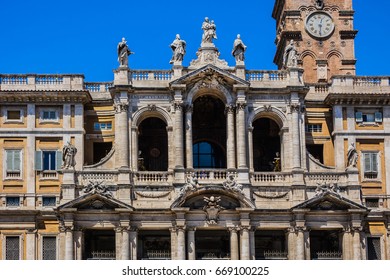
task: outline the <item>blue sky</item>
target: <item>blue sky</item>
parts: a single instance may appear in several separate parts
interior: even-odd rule
[[[216,21],[218,40],[214,41],[219,50],[222,58],[228,61],[229,65],[234,65],[234,60],[231,54],[232,44],[238,32],[248,48],[246,54],[246,68],[251,69],[273,70],[277,67],[272,63],[275,51],[275,23],[271,16],[275,0],[250,0],[240,1],[224,0],[202,1],[167,1],[147,0],[130,1],[108,0],[85,1],[79,0],[55,1],[43,0],[23,1],[2,1],[0,13],[1,38],[0,43],[0,73],[40,73],[48,74],[77,73],[84,74],[87,81],[109,81],[113,79],[112,70],[117,67],[116,47],[121,38],[125,37],[131,50],[136,53],[130,57],[130,67],[134,69],[171,69],[169,62],[172,53],[169,46],[178,32],[187,43],[187,53],[183,63],[186,67],[191,60],[196,58],[196,52],[200,45],[202,32],[201,25],[205,16]],[[390,75],[389,67],[390,63],[390,32],[388,26],[388,12],[390,8],[390,0],[354,0],[355,18],[355,29],[359,30],[356,41],[357,75]]]

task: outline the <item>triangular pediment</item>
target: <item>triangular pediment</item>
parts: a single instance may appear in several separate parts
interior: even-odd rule
[[[68,202],[58,207],[59,211],[67,209],[88,210],[105,210],[109,211],[121,208],[122,209],[134,210],[133,207],[114,198],[110,196],[103,195],[98,193],[89,193]]]
[[[232,86],[234,85],[249,86],[249,82],[246,81],[234,75],[229,72],[211,64],[208,64],[179,78],[175,80],[170,83],[171,86],[180,85],[190,85],[195,84],[201,81],[207,84],[211,84],[216,82],[222,85]]]
[[[336,193],[330,192],[325,192],[315,196],[314,197],[295,206],[291,209],[299,209],[322,210],[327,211],[338,210],[361,209],[367,210],[367,208],[362,205],[355,202]]]

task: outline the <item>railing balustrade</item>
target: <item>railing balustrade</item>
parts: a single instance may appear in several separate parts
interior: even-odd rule
[[[89,259],[96,260],[112,260],[116,259],[116,255],[115,251],[93,251],[91,252],[92,258]]]
[[[270,250],[268,251],[264,251],[264,256],[266,260],[287,260],[288,258],[288,253],[284,251],[274,250]]]
[[[168,250],[147,250],[146,255],[147,253],[147,258],[150,260],[167,260],[171,259],[171,252]]]
[[[342,260],[342,252],[338,251],[320,251],[315,253],[315,256],[316,254],[318,260]]]

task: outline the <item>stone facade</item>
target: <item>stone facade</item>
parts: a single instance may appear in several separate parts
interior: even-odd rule
[[[353,38],[353,14],[351,1],[276,0],[273,15],[278,24],[276,63],[282,68],[276,71],[248,70],[245,66],[244,54],[246,47],[242,42],[234,43],[242,48],[234,66],[221,59],[214,41],[216,25],[207,18],[203,24],[204,36],[195,60],[187,67],[182,65],[182,56],[172,59],[172,69],[164,71],[140,71],[129,68],[131,53],[123,38],[120,65],[114,72],[114,82],[100,83],[85,82],[83,75],[0,75],[0,96],[1,100],[0,135],[1,150],[0,235],[1,259],[120,259],[230,259],[234,260],[271,259],[390,259],[388,200],[390,189],[390,173],[386,160],[390,155],[390,77],[355,77]],[[296,22],[308,22],[313,13],[333,19],[334,29],[330,24],[328,37],[312,34]],[[181,41],[180,55],[185,55],[185,42]],[[332,54],[344,58],[336,63]],[[354,164],[348,164],[352,155],[356,157]]]

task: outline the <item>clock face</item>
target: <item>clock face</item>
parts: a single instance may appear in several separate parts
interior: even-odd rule
[[[331,16],[328,14],[324,12],[314,12],[307,17],[306,24],[306,29],[308,33],[315,37],[320,38],[324,38],[329,36],[333,31],[335,26]]]

